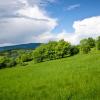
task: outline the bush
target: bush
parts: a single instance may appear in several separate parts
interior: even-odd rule
[[[87,39],[87,43],[90,47],[91,48],[95,47],[95,40],[94,39],[90,37],[90,38]]]
[[[7,67],[6,66],[6,57],[2,56],[0,56],[0,69],[3,68]]]
[[[65,40],[60,40],[57,44],[55,48],[56,56],[57,59],[62,58],[69,56],[70,56],[71,52],[70,51],[70,47],[71,47],[70,43],[63,41]]]
[[[86,54],[90,52],[91,51],[91,47],[88,42],[88,39],[84,39],[80,41],[80,48],[82,52],[82,53]]]
[[[91,50],[91,49],[89,45],[84,45],[84,47],[83,45],[81,49],[83,53],[84,54],[88,54]]]
[[[12,58],[7,58],[6,61],[6,67],[12,67],[16,65],[16,61]]]
[[[72,56],[73,55],[80,53],[79,52],[79,48],[76,46],[71,46],[70,51]]]
[[[2,56],[1,58],[0,56],[0,68],[4,68],[11,67],[16,65],[16,61],[12,58],[10,58]]]
[[[74,50],[74,46],[72,51],[71,46],[71,44],[63,40],[58,41],[60,42],[52,41],[48,42],[50,43],[44,44],[43,44],[37,48],[33,51],[34,62],[38,63],[41,62],[49,60],[51,60],[63,58],[69,56],[71,56],[72,55],[71,51],[72,53],[73,51],[73,55],[77,53],[79,52],[75,49]]]
[[[100,36],[99,36],[96,41],[96,46],[97,50],[100,50]]]
[[[51,60],[56,59],[56,54],[54,53],[56,53],[55,49],[57,45],[57,42],[55,41],[50,41],[46,46],[46,60]]]
[[[21,64],[23,62],[27,62],[32,60],[33,58],[31,54],[32,53],[22,53],[24,54],[20,54],[16,59],[17,64]]]
[[[39,62],[37,63],[42,62],[44,61],[44,58],[45,60],[47,56],[46,53],[46,45],[42,44],[40,47],[36,48],[33,52],[34,62]]]

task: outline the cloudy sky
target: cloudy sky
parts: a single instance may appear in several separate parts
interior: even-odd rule
[[[4,46],[20,44],[25,43],[47,42],[51,40],[57,40],[64,39],[74,44],[78,44],[80,40],[80,39],[88,37],[96,37],[100,35],[100,0],[0,0],[0,46]]]

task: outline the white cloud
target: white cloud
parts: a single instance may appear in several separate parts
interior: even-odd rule
[[[80,7],[80,4],[73,4],[75,5],[71,5],[64,9],[69,11],[72,10],[73,10]]]
[[[75,21],[73,25],[74,30],[75,28],[75,33],[82,34],[82,33],[87,34],[100,34],[100,16],[95,16],[97,17],[92,17],[84,19],[79,21]]]
[[[56,40],[65,39],[67,41],[71,42],[73,44],[78,44],[81,39],[90,37],[97,38],[95,37],[100,36],[100,16],[96,16],[94,17],[86,18],[82,20],[76,21],[73,23],[73,27],[75,31],[73,33],[69,33],[65,31],[61,31],[63,32],[56,34],[52,34],[48,33],[50,34],[45,34],[41,35],[39,39],[40,41],[45,40],[43,41],[52,40]]]
[[[55,0],[14,0],[4,0],[0,2],[0,45],[3,46],[16,44],[34,42],[47,42],[50,40],[57,40],[64,39],[67,41],[72,42],[70,43],[75,44],[79,43],[80,39],[88,37],[95,37],[100,35],[100,16],[97,16],[83,19],[83,20],[76,21],[73,23],[73,27],[75,31],[76,32],[71,33],[65,32],[67,31],[61,31],[63,32],[56,34],[51,32],[57,25],[57,19],[49,17],[47,13],[44,8],[42,10],[41,6],[48,4],[49,1],[51,3],[57,1]],[[71,10],[80,6],[79,4],[71,6],[68,8]]]
[[[35,35],[32,39],[35,41],[33,42],[43,42],[41,43],[47,42],[52,40],[55,41],[56,40],[57,41],[63,39],[66,41],[67,41],[73,44],[78,44],[78,40],[77,42],[78,38],[78,35],[73,33],[69,33],[64,30],[62,32],[57,34],[51,33],[47,33],[41,34],[35,37]]]
[[[3,3],[5,2],[1,2],[0,5],[2,5],[2,10],[6,11],[3,13],[0,12],[0,14],[2,14],[0,21],[0,42],[1,46],[3,44],[16,44],[25,43],[32,42],[35,40],[31,40],[31,38],[40,34],[52,31],[55,27],[57,24],[57,20],[53,18],[50,18],[45,10],[41,9],[38,5],[34,4],[33,5],[33,6],[30,5],[28,0],[16,0],[16,2],[13,2],[14,1],[12,0],[8,0],[9,2]],[[13,6],[18,8],[16,9],[12,9],[12,8],[8,10],[7,9],[4,5],[6,5],[9,9],[9,6],[12,6],[12,3],[14,3],[15,5]],[[11,2],[11,4],[9,3],[10,2]]]

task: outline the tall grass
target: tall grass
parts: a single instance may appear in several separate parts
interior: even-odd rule
[[[84,55],[80,54],[72,57],[62,59],[50,61],[37,64],[35,64],[32,62],[30,62],[27,66],[23,67],[19,66],[15,68],[11,68],[5,69],[0,70],[0,100],[100,100],[100,53],[92,54],[93,53]]]

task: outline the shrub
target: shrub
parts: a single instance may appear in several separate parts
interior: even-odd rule
[[[96,41],[96,46],[97,50],[100,50],[100,36],[99,36]]]
[[[20,63],[31,61],[33,58],[31,54],[32,53],[22,53],[24,54],[20,54],[16,59],[17,64],[22,64]]]
[[[12,67],[16,65],[16,61],[12,58],[7,58],[6,61],[6,67]]]
[[[82,53],[86,54],[90,52],[91,50],[91,48],[88,42],[88,39],[84,39],[80,41],[80,48],[82,52]]]
[[[62,58],[69,56],[70,56],[71,52],[70,51],[70,47],[71,47],[70,43],[67,42],[63,40],[60,40],[57,44],[55,48],[56,56],[57,59]]]
[[[56,53],[55,49],[57,45],[57,42],[55,41],[50,41],[46,46],[46,53],[45,51],[46,55],[46,60],[51,60],[56,59],[56,54],[54,53]]]
[[[55,41],[50,41],[49,43],[45,44],[43,44],[37,48],[33,51],[34,62],[36,62],[36,63],[45,61],[50,60],[58,59],[63,58],[69,56],[71,56],[71,48],[71,44],[63,40],[61,40],[57,42]],[[74,52],[73,55],[77,52],[78,54],[78,52],[74,50],[75,51],[72,50]]]
[[[6,57],[2,56],[0,56],[0,69],[3,68],[7,67],[6,66]]]
[[[11,67],[16,65],[16,61],[12,58],[8,58],[8,57],[3,56],[1,57],[0,58],[0,68],[2,68]]]
[[[85,45],[81,47],[81,49],[83,53],[84,54],[88,54],[91,50],[90,46],[89,45]]]
[[[42,62],[44,61],[44,58],[45,60],[47,56],[46,53],[46,45],[42,44],[40,47],[36,48],[33,52],[34,62],[39,62],[37,63]]]
[[[93,38],[89,37],[87,40],[87,43],[90,47],[91,48],[95,47],[95,40]]]
[[[72,56],[73,55],[80,53],[79,52],[79,47],[75,46],[71,46],[70,51]]]

